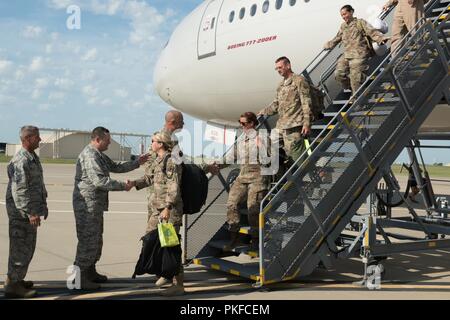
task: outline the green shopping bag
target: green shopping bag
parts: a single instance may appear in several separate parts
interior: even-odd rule
[[[158,231],[160,243],[161,247],[173,247],[179,245],[179,239],[174,227],[172,223],[167,223],[163,222],[158,224]]]

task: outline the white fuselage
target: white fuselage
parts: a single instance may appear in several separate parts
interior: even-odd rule
[[[281,56],[287,56],[291,61],[294,72],[301,72],[321,50],[324,43],[335,36],[341,24],[340,9],[343,5],[350,4],[355,8],[355,16],[370,20],[380,13],[385,0],[297,0],[294,6],[290,5],[291,0],[284,0],[280,9],[276,9],[277,0],[270,0],[268,12],[263,13],[264,0],[206,0],[183,20],[174,31],[155,68],[154,82],[158,95],[171,106],[194,117],[214,123],[236,125],[240,114],[246,111],[257,111],[269,104],[274,98],[276,88],[281,79],[274,69],[274,61]],[[257,5],[256,15],[250,16],[252,5]],[[245,18],[240,19],[241,8],[245,8]],[[235,12],[234,20],[230,23],[229,19],[231,11]]]

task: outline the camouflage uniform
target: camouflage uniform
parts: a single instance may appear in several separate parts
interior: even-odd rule
[[[347,24],[345,21],[341,26],[339,31],[335,38],[325,44],[325,49],[332,49],[341,42],[344,44],[344,52],[342,57],[338,60],[335,73],[336,80],[340,82],[344,89],[351,89],[354,94],[365,81],[367,77],[368,61],[371,55],[367,42],[366,35],[379,44],[386,40],[381,32],[375,29],[363,19],[358,19],[355,17]]]
[[[73,194],[73,205],[75,217],[78,242],[75,264],[83,270],[95,264],[101,257],[103,242],[102,238],[103,234],[103,213],[108,210],[109,201],[108,196],[108,191],[124,191],[126,184],[110,178],[110,172],[119,173],[123,173],[131,171],[138,168],[139,164],[138,160],[119,164],[114,162],[106,155],[99,151],[93,146],[89,144],[84,149],[79,156],[76,166],[75,184]]]
[[[30,152],[22,148],[12,159],[7,168],[9,181],[6,196],[6,207],[9,220],[9,233],[10,243],[8,269],[8,278],[12,281],[22,281],[25,277],[30,263],[34,254],[36,244],[37,228],[31,225],[29,219],[30,215],[35,215],[47,217],[48,213],[47,202],[46,203],[47,193],[43,178],[43,170],[39,158],[34,152]]]
[[[428,1],[420,0],[414,0],[413,5],[409,5],[408,0],[389,0],[386,4],[386,6],[391,6],[397,4],[392,27],[391,52],[395,52],[401,45],[401,40],[408,32],[412,30],[415,25],[419,20],[425,16],[424,11],[424,4]]]
[[[220,167],[224,167],[232,163],[241,163],[239,176],[237,177],[230,190],[227,205],[227,223],[231,232],[238,232],[240,222],[239,205],[247,198],[247,204],[249,224],[254,231],[258,230],[259,222],[258,217],[260,210],[260,205],[268,189],[269,180],[269,176],[261,174],[261,165],[258,161],[259,155],[256,141],[257,137],[257,132],[253,130],[253,135],[248,135],[244,133],[239,139],[231,152],[226,155],[226,164]]]
[[[174,226],[178,233],[182,223],[183,205],[181,194],[181,188],[182,166],[175,163],[169,153],[164,158],[156,157],[153,164],[151,166],[151,172],[144,175],[144,177],[135,181],[137,190],[152,186],[152,191],[149,195],[148,211],[149,213],[146,233],[150,232],[156,229],[159,222],[160,213],[167,207],[172,207],[169,220]]]
[[[310,127],[312,114],[312,102],[310,94],[310,85],[304,78],[293,73],[292,76],[282,81],[277,88],[277,95],[274,101],[259,113],[266,115],[280,114],[276,127],[280,132],[280,140],[283,144],[286,155],[295,160],[300,156],[304,149],[301,133],[303,126]]]

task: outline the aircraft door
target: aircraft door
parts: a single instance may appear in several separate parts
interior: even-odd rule
[[[216,55],[216,32],[220,13],[222,6],[224,0],[210,0],[206,8],[201,21],[199,29],[198,38],[198,59],[201,59]]]

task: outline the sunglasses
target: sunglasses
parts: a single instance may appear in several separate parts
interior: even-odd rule
[[[251,122],[243,122],[239,121],[240,125],[243,126],[244,126],[250,123]]]
[[[152,139],[152,144],[153,142],[162,143],[161,141],[153,140]]]

